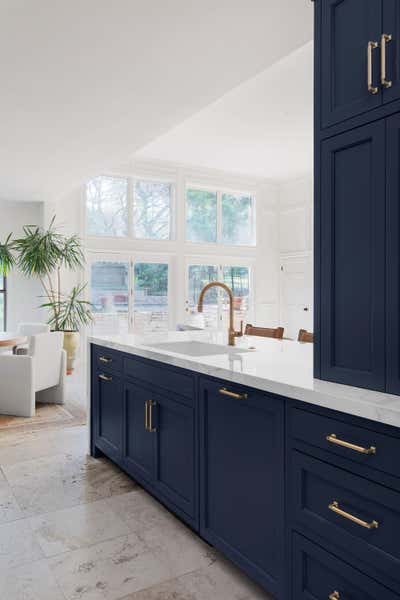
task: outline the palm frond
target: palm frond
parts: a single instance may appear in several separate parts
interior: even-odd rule
[[[92,306],[90,302],[81,298],[86,285],[74,286],[70,294],[66,296],[62,295],[59,301],[42,303],[41,308],[50,309],[51,314],[48,323],[53,329],[64,331],[79,331],[82,327],[90,324],[93,319],[91,311]]]
[[[4,243],[0,243],[0,275],[6,277],[14,266],[16,261],[12,251],[14,247],[11,240],[12,234],[10,233],[5,240]]]

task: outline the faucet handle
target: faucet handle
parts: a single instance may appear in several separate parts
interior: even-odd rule
[[[239,331],[235,331],[235,337],[242,337],[243,335],[243,320],[241,320],[240,323],[240,329]]]

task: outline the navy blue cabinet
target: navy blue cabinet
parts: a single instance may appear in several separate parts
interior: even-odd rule
[[[96,447],[117,462],[120,461],[122,455],[123,435],[123,385],[121,377],[109,372],[99,371],[94,371],[92,378],[94,390],[93,399],[93,412],[94,440]]]
[[[193,518],[195,517],[197,505],[197,479],[198,475],[197,462],[197,438],[194,414],[194,406],[188,406],[177,399],[177,394],[158,393],[153,396],[152,408],[153,412],[152,426],[155,430],[156,448],[154,477],[155,477],[154,485],[160,493],[187,514]]]
[[[201,535],[235,562],[253,578],[278,597],[281,597],[283,584],[284,491],[284,441],[284,405],[282,399],[233,386],[226,388],[222,382],[204,379],[200,386],[200,450],[201,472],[200,525]]]
[[[323,128],[333,125],[372,109],[382,104],[382,89],[380,83],[380,42],[382,31],[382,0],[322,0],[320,32],[321,46],[321,75],[318,79],[321,87],[321,116]],[[372,80],[373,90],[368,90],[368,63],[367,59],[369,42],[376,42],[377,48],[370,47],[372,66]]]
[[[383,23],[382,31],[383,35],[388,36],[385,41],[386,63],[386,73],[387,87],[383,87],[383,102],[387,103],[400,98],[400,5],[398,0],[384,0]]]
[[[321,184],[320,203],[321,229],[320,266],[321,304],[320,331],[321,375],[323,379],[379,390],[385,390],[385,171],[386,150],[385,143],[385,122],[382,120],[331,138],[322,142],[321,151]]]
[[[134,477],[138,477],[151,482],[154,478],[155,444],[156,441],[154,431],[149,429],[148,422],[150,404],[153,400],[151,390],[136,383],[125,383],[124,411],[124,445],[123,458],[126,470]]]

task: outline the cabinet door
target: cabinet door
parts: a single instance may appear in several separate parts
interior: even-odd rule
[[[229,384],[225,386],[210,380],[203,380],[200,389],[200,471],[201,475],[200,528],[202,536],[219,549],[274,595],[281,598],[283,575],[283,510],[284,444],[283,440],[284,424],[284,408],[281,399],[249,390],[237,389]],[[235,398],[220,393],[222,386],[239,395],[246,391],[248,398]]]
[[[156,453],[155,486],[161,494],[191,517],[195,517],[196,504],[195,499],[197,469],[196,450],[195,452],[196,438],[194,408],[181,403],[166,394],[158,394],[154,396],[153,415],[153,425],[157,429],[156,442]]]
[[[384,0],[383,21],[383,34],[391,35],[391,40],[386,43],[386,80],[391,82],[391,86],[383,89],[383,101],[386,103],[400,98],[400,3],[396,0]]]
[[[122,453],[123,409],[123,387],[121,378],[109,373],[95,372],[93,407],[94,413],[93,417],[95,436],[95,446],[105,453],[108,457],[118,462],[120,461]]]
[[[136,384],[127,383],[125,386],[124,448],[123,457],[125,468],[133,477],[139,477],[149,482],[153,481],[154,473],[155,447],[156,438],[155,432],[151,431],[146,426],[148,419],[146,419],[146,407],[152,400],[152,394],[149,389]]]
[[[380,121],[335,137],[321,143],[321,188],[320,192],[321,236],[320,261],[321,266],[320,349],[322,379],[378,390],[384,390],[385,384],[385,174],[385,121]]]
[[[367,54],[369,41],[379,43],[382,30],[382,0],[323,0],[322,4],[321,25],[321,84],[322,124],[323,128],[345,120],[374,108],[382,103],[382,94],[380,84],[380,53],[379,48],[372,50],[373,84],[379,89],[375,95],[368,91],[368,79]]]
[[[387,392],[400,395],[400,206],[400,114],[387,119],[387,225],[388,229],[387,246],[387,367]]]

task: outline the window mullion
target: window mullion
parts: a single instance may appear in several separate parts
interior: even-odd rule
[[[135,238],[134,217],[134,213],[135,191],[135,182],[133,178],[128,178],[128,199],[129,197],[128,206],[128,237]]]

